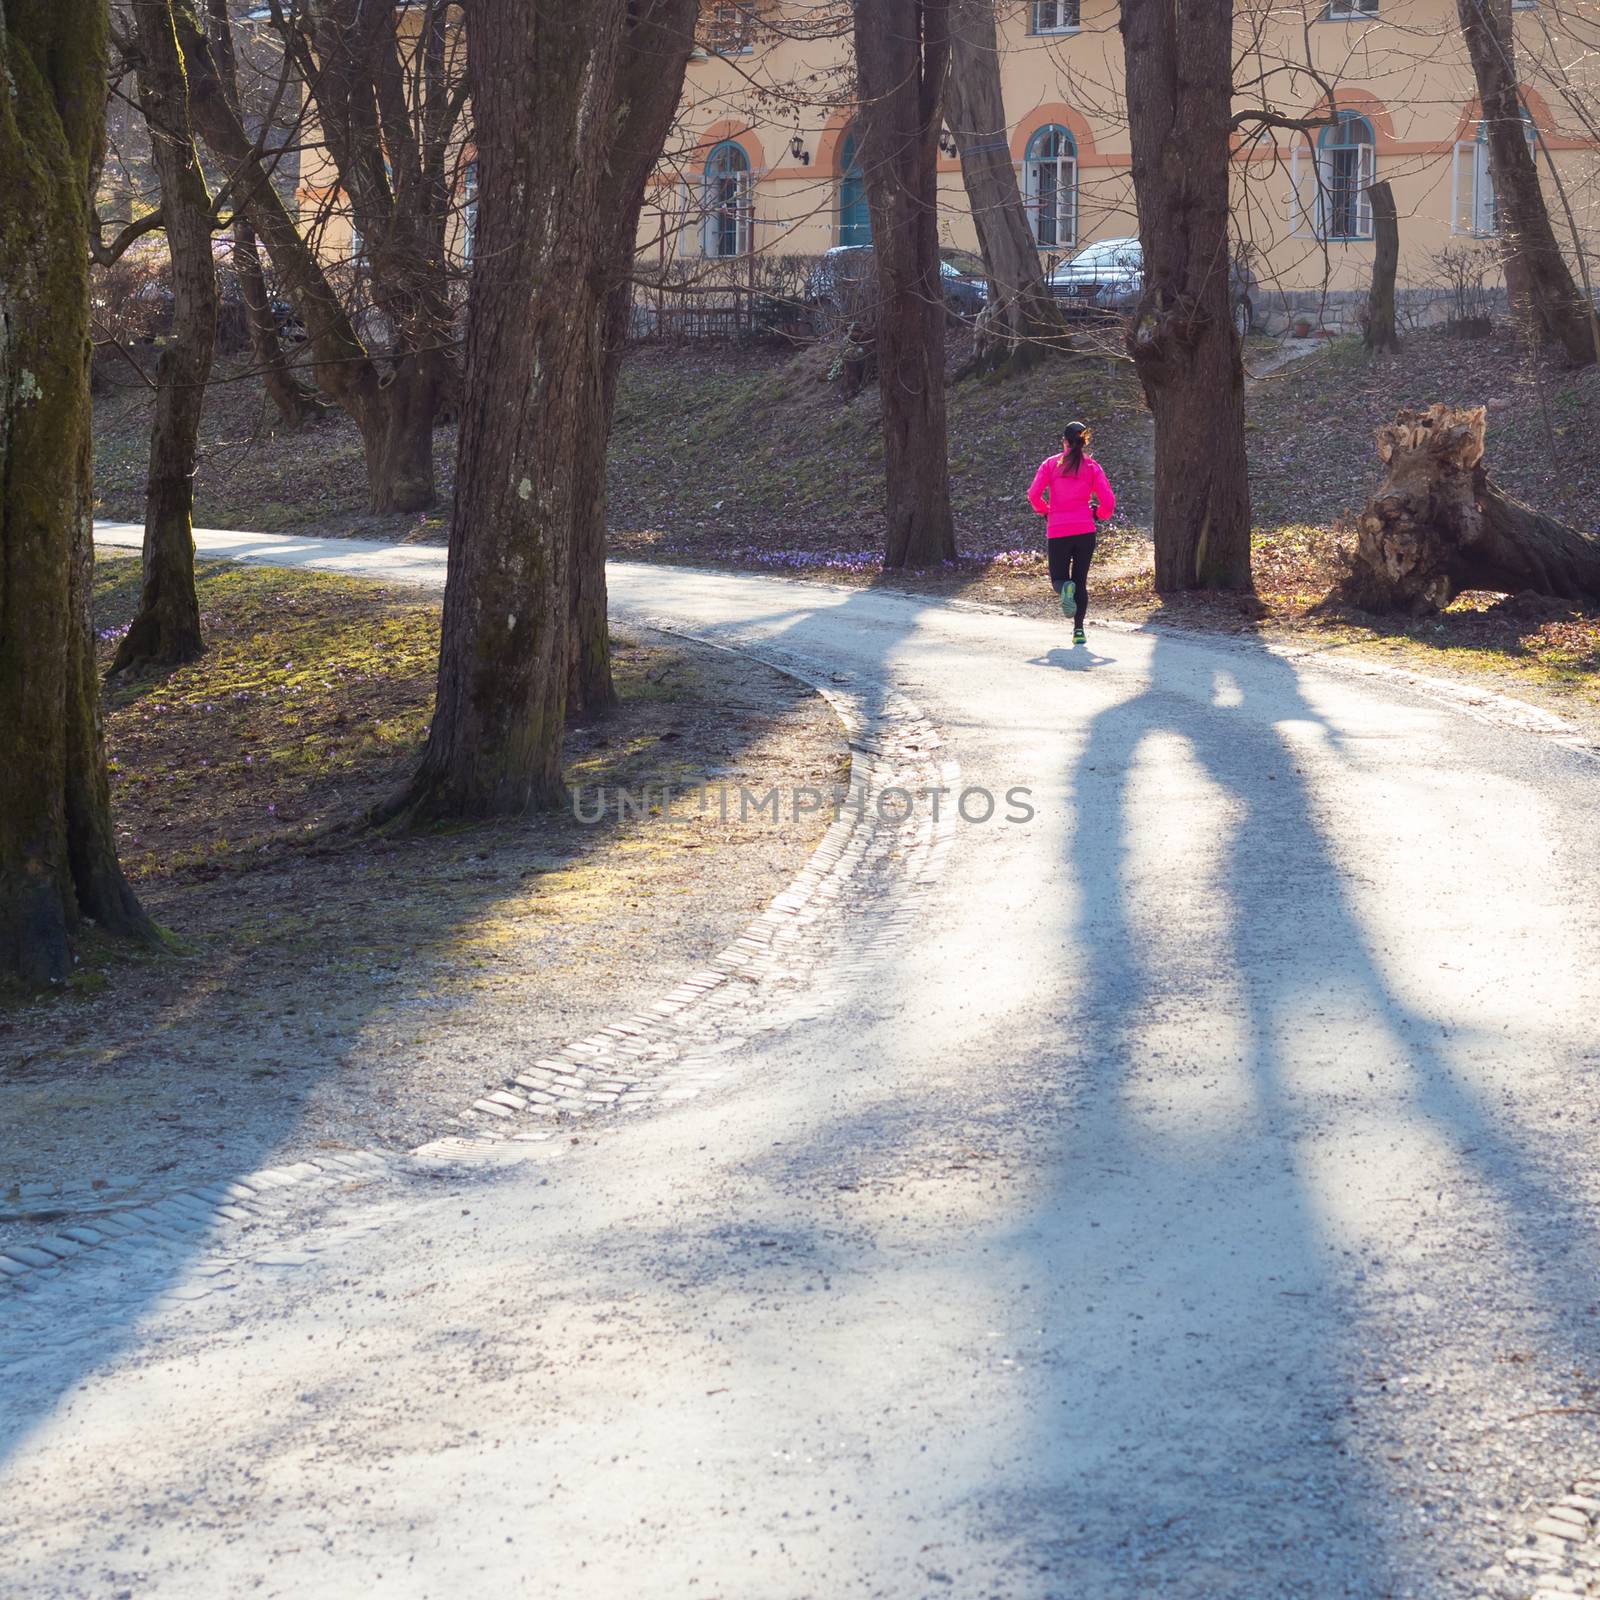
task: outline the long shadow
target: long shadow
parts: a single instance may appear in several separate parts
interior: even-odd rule
[[[1158,635],[1146,689],[1094,718],[1071,776],[1076,822],[1069,858],[1076,902],[1062,939],[1093,971],[1073,1000],[1069,1046],[1085,1082],[1059,1150],[1060,1187],[1026,1231],[1044,1274],[1079,1285],[1094,1314],[1068,1317],[1060,1339],[1077,1353],[1045,1413],[1058,1423],[1036,1439],[1037,1458],[1052,1463],[1056,1487],[1037,1504],[1043,1561],[1073,1572],[1076,1594],[1112,1593],[1117,1582],[1149,1580],[1164,1594],[1214,1596],[1266,1593],[1291,1548],[1309,1593],[1387,1594],[1405,1586],[1391,1540],[1390,1471],[1376,1456],[1377,1431],[1351,1425],[1385,1336],[1363,1281],[1391,1269],[1371,1214],[1392,1168],[1377,1160],[1331,1178],[1327,1162],[1382,1126],[1424,1119],[1423,1153],[1465,1168],[1535,1278],[1551,1336],[1575,1350],[1591,1278],[1548,1250],[1550,1225],[1578,1228],[1581,1256],[1593,1262],[1593,1229],[1549,1165],[1462,1083],[1439,1048],[1440,1024],[1399,1001],[1378,967],[1300,773],[1301,754],[1274,726],[1287,720],[1319,726],[1332,749],[1334,729],[1306,702],[1291,666],[1265,651],[1242,658],[1233,705],[1218,705],[1222,660]],[[1146,740],[1181,741],[1202,780],[1186,792],[1228,831],[1226,845],[1151,865],[1152,848],[1134,833],[1133,773]],[[1071,1525],[1073,1501],[1122,1494],[1127,1510],[1119,1528],[1085,1520],[1081,1537],[1043,1531],[1050,1516]],[[1457,1264],[1432,1260],[1399,1269],[1410,1284],[1448,1280]],[[1211,888],[1197,903],[1188,890],[1197,877]],[[1147,1447],[1153,1434],[1163,1442],[1153,1471]],[[1069,1225],[1088,1206],[1098,1226]],[[1166,1330],[1154,1349],[1141,1324]]]
[[[61,1276],[21,1289],[0,1285],[0,1369],[12,1368],[0,1389],[0,1473],[81,1382],[139,1340],[144,1321],[211,1248],[212,1228],[202,1227],[150,1242],[132,1254],[102,1246],[81,1255]],[[404,864],[409,850],[436,848],[443,841],[421,838],[407,841],[361,840],[336,852],[352,860],[366,852],[360,871],[347,876],[348,895],[339,908],[342,951],[389,948],[397,959],[390,983],[352,973],[346,1004],[333,1022],[299,1016],[286,1022],[278,994],[256,989],[254,1032],[278,1031],[283,1054],[296,1064],[282,1081],[306,1099],[322,1080],[345,1072],[371,1018],[399,1007],[447,1004],[433,986],[432,959],[518,891],[516,877],[492,881],[478,870],[462,872],[455,914],[438,923],[427,943],[403,944],[391,897],[411,886]],[[219,1184],[297,1157],[284,1154],[300,1123],[297,1097],[261,1101],[245,1119],[229,1116],[227,1062],[207,1082],[187,1073],[182,1084],[163,1085],[162,1113],[181,1110],[188,1126],[178,1138],[204,1139],[216,1148],[169,1182],[140,1174],[133,1205],[146,1206],[182,1189]],[[160,1056],[179,1038],[196,1005],[237,985],[247,994],[252,980],[247,952],[237,949],[207,959],[202,998],[178,992],[194,974],[176,962],[169,968],[171,988],[138,1024],[124,1019],[125,1042],[94,1063],[94,1081],[113,1085],[126,1062]],[[601,844],[624,825],[620,808],[610,808],[600,819],[555,838],[534,824],[525,841],[495,832],[495,848],[512,852],[514,864],[555,871]],[[722,725],[723,760],[737,760],[745,745],[761,737],[766,725],[730,718]],[[467,869],[478,859],[482,829],[450,833],[447,845]],[[40,1236],[96,1218],[79,1205],[79,1214],[39,1223]],[[605,784],[654,782],[659,774],[632,769],[599,778]],[[793,627],[809,613],[795,606],[761,620]],[[124,1116],[152,1115],[155,1108],[123,1107]],[[711,952],[684,951],[684,964]],[[214,1089],[215,1122],[204,1106]],[[875,691],[863,696],[875,708]]]

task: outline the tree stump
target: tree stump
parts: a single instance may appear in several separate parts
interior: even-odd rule
[[[1528,590],[1559,597],[1600,602],[1600,535],[1581,531],[1537,512],[1506,495],[1491,479],[1484,463],[1486,419],[1485,408],[1461,409],[1436,404],[1424,411],[1403,410],[1377,433],[1377,451],[1387,473],[1359,520],[1357,549],[1339,597],[1366,610],[1427,615],[1443,609],[1460,593],[1474,589],[1516,594]]]

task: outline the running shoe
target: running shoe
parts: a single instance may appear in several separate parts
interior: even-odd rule
[[[1083,626],[1078,626],[1074,628],[1073,642],[1076,644],[1082,644],[1086,643],[1086,634]]]
[[[1065,582],[1060,592],[1061,609],[1064,616],[1072,616],[1075,610],[1075,584],[1070,580]]]

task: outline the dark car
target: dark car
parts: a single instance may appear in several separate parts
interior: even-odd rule
[[[1116,238],[1089,244],[1051,273],[1048,281],[1052,293],[1069,313],[1085,316],[1127,316],[1134,311],[1143,289],[1142,243],[1136,238]],[[1231,300],[1234,324],[1242,339],[1253,327],[1253,295],[1257,282],[1242,258],[1231,262]]]
[[[877,293],[874,251],[871,245],[836,246],[823,254],[811,271],[806,286],[806,301],[829,317],[854,319],[870,312]],[[958,249],[942,249],[941,254],[941,280],[948,311],[965,321],[972,321],[988,302],[988,281],[981,259]]]

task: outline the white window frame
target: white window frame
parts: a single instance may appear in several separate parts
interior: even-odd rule
[[[465,164],[463,171],[462,246],[462,259],[465,264],[470,265],[474,262],[478,212],[479,183],[477,159],[473,159]]]
[[[1319,143],[1317,154],[1317,237],[1329,242],[1363,242],[1372,240],[1374,233],[1370,188],[1376,180],[1375,131],[1369,119],[1354,112],[1341,114],[1338,129],[1358,121],[1370,137],[1353,143],[1339,142]],[[1333,213],[1338,200],[1334,178],[1335,152],[1355,152],[1355,181],[1349,186],[1353,230],[1336,232],[1332,230]]]
[[[1038,129],[1031,136],[1025,149],[1022,184],[1030,228],[1036,248],[1047,250],[1073,249],[1076,245],[1078,212],[1078,161],[1076,141],[1070,130],[1061,124],[1052,123]],[[1055,240],[1044,240],[1043,177],[1046,167],[1055,168]],[[1065,144],[1065,152],[1054,155],[1035,155],[1035,149],[1051,135],[1060,135]],[[1060,201],[1063,193],[1066,197],[1065,215]]]
[[[1500,234],[1486,124],[1480,119],[1474,139],[1458,141],[1454,148],[1452,166],[1452,234],[1483,239],[1497,238]],[[1524,115],[1526,137],[1531,145],[1537,140],[1533,120]]]
[[[1029,15],[1029,33],[1035,36],[1061,35],[1078,33],[1081,28],[1081,0],[1030,0]]]
[[[1329,0],[1323,18],[1330,21],[1362,21],[1374,19],[1379,13],[1379,0]]]
[[[754,218],[753,212],[754,176],[747,152],[735,140],[723,140],[708,153],[701,183],[702,217],[701,232],[701,253],[705,259],[737,259],[750,254],[753,246]],[[724,152],[736,152],[744,166],[715,171],[715,165]],[[724,224],[731,211],[733,225],[733,249],[722,249]],[[720,192],[713,193],[713,184],[719,185],[730,178],[736,182],[731,200]]]

